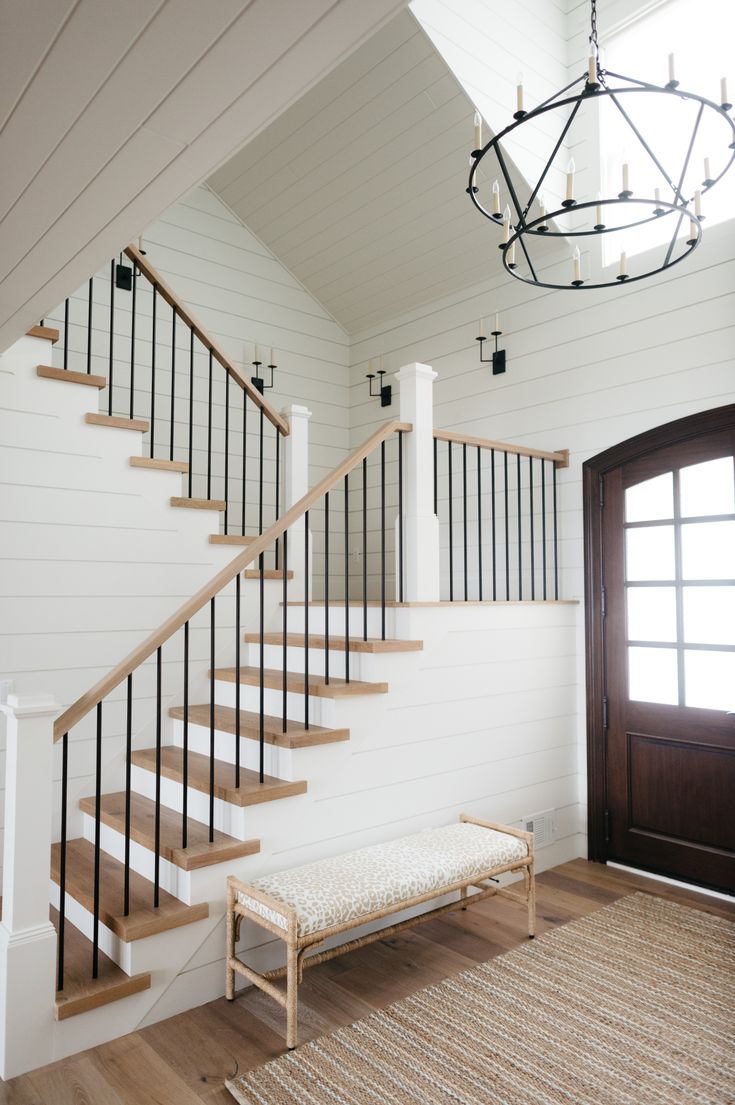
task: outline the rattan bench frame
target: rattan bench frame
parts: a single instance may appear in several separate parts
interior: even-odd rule
[[[298,986],[302,979],[303,970],[442,914],[494,896],[501,896],[526,904],[528,912],[528,936],[535,936],[535,876],[533,835],[523,830],[461,814],[459,820],[523,839],[529,851],[525,857],[497,866],[469,879],[434,887],[427,893],[402,901],[331,927],[299,936],[297,911],[234,876],[227,878],[227,912],[226,999],[235,999],[235,975],[239,974],[270,996],[286,1009],[287,1027],[287,1048],[297,1047],[297,1016]],[[237,957],[236,948],[243,919],[251,921],[284,941],[288,947],[286,965],[260,974]],[[434,908],[326,950],[307,956],[307,952],[331,937],[392,915],[456,891],[460,892],[458,900]],[[522,895],[498,886],[488,886],[488,881],[503,874],[517,871],[523,874],[525,891]],[[287,927],[282,927],[245,906],[237,899],[240,892],[258,901],[284,918]],[[273,982],[286,976],[285,991]]]

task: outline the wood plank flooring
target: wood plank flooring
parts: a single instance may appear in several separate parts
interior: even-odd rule
[[[223,1079],[263,1063],[283,1052],[285,1027],[282,1009],[261,993],[250,988],[232,1004],[221,999],[0,1085],[0,1105],[200,1105],[234,1105],[223,1085]],[[525,908],[509,901],[491,899],[466,911],[446,915],[398,936],[363,948],[306,972],[300,992],[300,1039],[305,1040],[346,1024],[440,979],[516,947],[525,940]],[[537,877],[539,933],[590,913],[638,889],[735,920],[735,904],[582,860],[574,860]]]

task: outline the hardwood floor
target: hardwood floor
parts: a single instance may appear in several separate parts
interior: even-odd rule
[[[262,1063],[284,1052],[284,1012],[266,996],[250,988],[232,1004],[221,999],[0,1085],[0,1105],[201,1105],[232,1105],[233,1100],[223,1086],[224,1078]],[[300,995],[300,1035],[302,1040],[333,1030],[451,974],[509,950],[524,941],[525,908],[501,899],[478,904],[465,912],[446,915],[399,936],[350,953],[306,972]],[[735,920],[735,904],[582,860],[574,860],[537,877],[539,933],[592,912],[638,889]]]

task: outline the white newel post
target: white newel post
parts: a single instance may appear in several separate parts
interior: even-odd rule
[[[52,835],[53,781],[52,765],[54,756],[53,723],[60,710],[51,695],[21,696],[9,695],[7,703],[0,706],[7,719],[4,864],[2,914],[0,925],[0,1076],[5,1080],[52,1061],[53,1041],[57,937],[49,918],[50,851]]]
[[[419,363],[412,363],[401,368],[395,377],[400,389],[400,421],[413,424],[413,431],[404,436],[404,601],[439,601],[440,595],[439,527],[433,504],[433,382],[437,376],[430,366]]]
[[[291,405],[281,412],[289,424],[290,432],[285,438],[284,487],[284,513],[304,496],[309,489],[309,443],[308,424],[312,412],[302,405]],[[296,601],[304,596],[304,522],[303,517],[288,530],[288,568],[295,573],[289,592]],[[309,561],[311,577],[312,558],[310,552]]]

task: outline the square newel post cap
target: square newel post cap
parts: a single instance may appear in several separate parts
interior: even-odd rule
[[[439,376],[430,366],[419,362],[415,362],[403,366],[395,375],[395,380],[399,383],[413,379],[417,380],[422,379],[432,382]]]
[[[296,404],[292,404],[280,410],[283,417],[290,421],[296,418],[307,420],[311,418],[312,412],[305,406]]]
[[[53,695],[47,694],[25,695],[9,694],[6,702],[0,702],[0,710],[9,718],[44,717],[42,716],[56,717],[61,711],[61,707]]]

